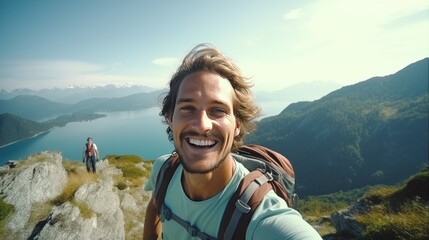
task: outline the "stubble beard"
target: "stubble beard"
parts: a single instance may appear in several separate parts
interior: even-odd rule
[[[176,148],[176,152],[178,153],[179,157],[179,161],[182,165],[185,171],[192,174],[205,174],[216,171],[224,162],[227,157],[226,153],[223,157],[222,155],[219,161],[218,161],[212,166],[208,168],[204,169],[193,168],[182,159],[185,155],[183,154]],[[187,131],[189,132],[182,133],[179,138],[182,142],[186,142],[185,137],[194,136],[201,136],[206,137],[213,136],[217,139],[221,139],[221,137],[216,134],[212,132],[204,133],[205,134],[200,134],[194,131]],[[218,144],[219,144],[223,141],[218,141],[217,145]]]
[[[212,167],[205,169],[198,169],[192,168],[185,162],[187,161],[183,161],[182,158],[183,155],[178,152],[179,156],[179,160],[183,167],[186,172],[193,174],[206,174],[212,172],[213,172],[219,168],[225,161],[227,157],[226,155],[221,158],[220,161],[216,162]]]

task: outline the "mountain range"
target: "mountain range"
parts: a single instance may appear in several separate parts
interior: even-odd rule
[[[10,99],[4,100],[0,100],[0,113],[9,113],[27,119],[35,121],[44,121],[55,118],[61,115],[68,114],[85,112],[86,113],[102,112],[127,111],[138,110],[155,106],[157,106],[159,101],[159,96],[166,90],[158,90],[145,93],[145,92],[128,95],[124,97],[112,97],[92,98],[80,101],[74,104],[70,104],[54,102],[44,98],[34,95],[20,95]]]
[[[258,122],[256,132],[246,137],[246,142],[264,145],[284,154],[291,161],[296,173],[296,182],[297,192],[303,195],[328,193],[351,189],[376,184],[393,184],[403,180],[423,167],[428,164],[428,77],[429,59],[425,58],[408,66],[394,74],[382,77],[375,77],[359,83],[341,88],[315,101],[293,103],[286,107],[279,115],[265,118]]]
[[[125,97],[131,94],[152,92],[158,89],[156,89],[145,86],[133,85],[115,86],[117,85],[109,85],[103,86],[87,87],[71,86],[67,88],[54,88],[37,90],[27,89],[15,89],[11,91],[7,91],[3,89],[0,90],[0,99],[6,100],[11,99],[18,96],[27,95],[36,96],[44,98],[54,102],[70,104],[74,104],[79,102],[85,100],[92,98],[102,98],[106,97],[115,98]]]
[[[264,102],[277,101],[286,102],[309,101],[318,99],[331,92],[341,87],[339,84],[328,82],[310,82],[308,83],[299,83],[289,86],[285,88],[273,91],[257,91],[254,93],[255,97],[255,102],[259,103]]]
[[[158,90],[153,92],[143,93],[137,93],[123,97],[111,98],[93,98],[81,101],[75,104],[57,103],[41,97],[33,95],[20,95],[10,99],[4,100],[0,100],[0,147],[20,140],[28,138],[49,130],[56,126],[63,126],[69,122],[87,121],[106,116],[99,112],[131,111],[144,109],[157,106],[159,101],[159,98],[165,90]]]

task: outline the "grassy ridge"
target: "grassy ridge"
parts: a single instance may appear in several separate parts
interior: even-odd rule
[[[336,211],[350,207],[358,201],[367,203],[369,211],[360,214],[355,217],[358,223],[363,226],[364,231],[360,239],[429,239],[429,204],[429,167],[409,178],[406,182],[392,186],[375,186],[317,196],[311,196],[301,200],[299,210],[305,219],[313,225],[322,236],[332,235],[336,232],[329,220],[329,216]],[[30,219],[34,224],[46,218],[53,206],[68,202],[79,208],[83,217],[92,215],[91,209],[83,204],[74,202],[74,194],[80,186],[88,182],[96,181],[101,175],[87,173],[82,163],[63,161],[63,165],[68,175],[68,182],[62,193],[52,201],[42,205],[34,206]],[[146,181],[152,168],[153,161],[148,161],[134,155],[110,155],[106,157],[110,167],[120,169],[122,173],[114,176],[115,184],[118,191],[126,190],[127,192],[141,194],[141,187]],[[128,239],[141,239],[141,231],[133,232],[139,224],[144,221],[144,212],[136,217],[136,212],[124,210],[125,230]],[[0,238],[7,232],[4,226],[8,218],[14,211],[13,205],[7,204],[0,197]],[[43,161],[35,155],[28,161]],[[138,202],[141,207],[144,201],[148,200],[147,196],[143,196],[143,202]]]
[[[351,207],[358,200],[360,204],[364,204],[368,206],[368,211],[355,216],[357,222],[365,229],[359,239],[387,239],[391,240],[420,239],[429,239],[429,196],[429,169],[427,166],[425,169],[409,178],[406,182],[392,186],[384,186],[380,185],[336,193],[317,196],[312,196],[305,199],[301,200],[299,210],[306,219],[314,226],[318,226],[317,230],[322,236],[335,234],[335,230],[329,221],[323,221],[336,211]]]
[[[364,226],[365,230],[363,235],[363,239],[390,239],[395,240],[410,239],[421,240],[429,238],[429,184],[429,168],[426,169],[410,178],[405,185],[399,186],[379,188],[375,188],[371,190],[364,196],[363,200],[374,204],[369,212],[357,216],[356,219]]]

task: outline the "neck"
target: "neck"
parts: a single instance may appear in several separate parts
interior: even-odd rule
[[[220,167],[211,172],[204,174],[200,174],[190,173],[183,170],[182,181],[182,185],[185,192],[190,199],[196,201],[200,201],[208,199],[214,196],[223,190],[226,186],[232,177],[235,170],[235,162],[230,155],[223,163]]]

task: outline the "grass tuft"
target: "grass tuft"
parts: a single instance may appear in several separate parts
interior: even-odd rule
[[[15,209],[14,205],[9,204],[6,202],[1,198],[0,199],[0,223],[15,211]]]
[[[356,220],[364,227],[363,239],[382,239],[401,240],[410,239],[421,240],[429,238],[429,208],[428,204],[429,200],[428,188],[429,182],[429,170],[426,169],[410,178],[404,186],[385,187],[375,188],[367,193],[364,198],[373,204],[371,210],[360,215],[356,216]]]
[[[123,182],[118,182],[116,185],[116,187],[120,190],[126,190],[124,189],[128,188],[127,184]]]
[[[90,182],[95,182],[97,179],[97,175],[83,171],[79,172],[68,172],[68,181],[61,195],[60,195],[53,200],[52,199],[52,204],[57,205],[57,206],[72,200],[75,193],[79,188],[79,187],[85,183]]]
[[[392,212],[388,207],[384,206],[378,207],[365,214],[359,215],[355,218],[366,228],[363,234],[363,239],[384,239],[399,240],[412,239],[419,240],[428,239],[429,233],[427,226],[429,226],[429,208],[424,204],[416,202],[407,202],[402,207],[401,212]]]
[[[73,205],[79,208],[82,218],[89,219],[93,216],[94,212],[94,211],[85,204],[84,203],[72,200],[71,202],[72,204]]]
[[[120,182],[118,181],[128,181],[132,183],[130,187],[140,187],[144,182],[143,178],[148,178],[152,167],[153,161],[146,161],[138,156],[134,155],[108,155],[106,158],[110,164],[121,170],[123,174],[123,179],[117,181],[119,182],[115,185],[119,186]],[[141,166],[136,165],[142,165]]]

